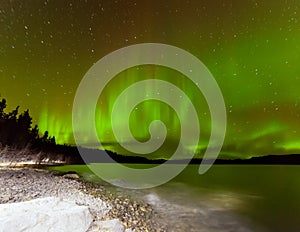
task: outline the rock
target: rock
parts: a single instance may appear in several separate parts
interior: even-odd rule
[[[7,195],[3,195],[5,196],[0,196],[0,202],[9,202],[7,201],[11,200],[11,196]]]
[[[70,173],[63,175],[63,177],[73,179],[79,179],[80,177],[78,174],[74,173]]]
[[[114,232],[124,232],[125,230],[124,226],[121,223],[118,219],[111,219],[113,220],[99,221],[98,221],[96,225],[98,230],[97,231]]]
[[[29,232],[37,232],[44,231],[55,232],[59,231],[70,232],[86,232],[92,222],[92,217],[87,206],[79,206],[74,203],[66,201],[53,197],[48,197],[46,198],[41,198],[25,202],[5,204],[0,205],[0,232],[14,232],[18,231]]]

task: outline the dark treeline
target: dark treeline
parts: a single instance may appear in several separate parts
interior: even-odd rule
[[[23,148],[29,145],[33,148],[35,147],[39,147],[43,146],[48,147],[55,144],[55,137],[49,136],[48,131],[46,131],[40,135],[39,130],[37,124],[32,128],[32,118],[29,113],[29,110],[24,111],[23,113],[19,113],[19,106],[10,112],[6,113],[5,110],[7,106],[5,99],[1,99],[0,102],[0,142],[2,146],[12,146],[16,148]]]
[[[27,155],[37,154],[37,161],[41,162],[44,160],[58,160],[63,161],[67,163],[81,163],[82,160],[78,152],[76,147],[72,147],[67,145],[57,145],[55,141],[55,137],[49,135],[48,131],[42,132],[39,131],[38,125],[32,126],[32,118],[29,113],[29,109],[19,114],[19,106],[10,112],[5,112],[7,104],[5,99],[0,99],[0,149],[8,148],[11,150],[24,150]],[[14,157],[14,151],[9,153]]]

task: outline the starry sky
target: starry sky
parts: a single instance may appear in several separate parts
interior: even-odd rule
[[[94,63],[111,52],[126,46],[139,43],[163,43],[179,47],[193,54],[203,62],[214,76],[223,94],[227,110],[227,131],[221,156],[229,158],[258,156],[268,154],[300,153],[300,22],[300,2],[296,0],[269,0],[263,1],[247,0],[243,1],[233,0],[131,1],[120,0],[104,1],[80,0],[76,1],[54,0],[41,1],[37,0],[7,0],[0,3],[0,95],[8,100],[9,110],[20,104],[21,110],[29,109],[34,121],[42,131],[48,130],[50,134],[55,136],[58,143],[73,144],[72,127],[72,106],[77,87],[85,74]],[[201,138],[198,146],[199,156],[205,150],[209,138],[210,122],[209,111],[204,99],[194,88],[191,83],[176,82],[180,75],[173,70],[155,66],[144,66],[123,71],[108,86],[100,98],[96,114],[102,119],[97,122],[98,136],[109,149],[124,153],[118,145],[110,131],[109,111],[114,100],[123,88],[140,79],[157,78],[173,82],[186,92],[197,108],[201,125]],[[147,102],[134,109],[130,124],[132,132],[139,140],[148,139],[147,126],[151,120],[162,119],[170,129],[165,149],[149,155],[153,157],[168,157],[168,153],[176,143],[178,135],[178,119],[167,106],[157,102]],[[142,118],[146,124],[142,126],[136,122]],[[92,143],[87,136],[87,144]]]

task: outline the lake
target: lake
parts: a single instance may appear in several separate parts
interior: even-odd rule
[[[53,169],[61,171],[76,171],[89,181],[99,182],[103,184],[111,191],[132,196],[133,198],[147,202],[153,205],[162,216],[162,220],[167,223],[170,231],[288,231],[300,231],[300,166],[292,165],[214,165],[208,172],[203,175],[198,174],[198,165],[190,165],[180,174],[172,180],[161,186],[149,189],[137,190],[132,190],[117,188],[103,181],[91,172],[91,171],[86,165],[71,165],[67,166],[54,167]],[[139,168],[143,168],[149,165],[133,165]],[[112,172],[114,164],[106,164],[111,166]]]

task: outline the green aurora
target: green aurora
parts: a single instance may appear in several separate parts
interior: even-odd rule
[[[20,105],[22,110],[29,109],[35,123],[39,125],[40,131],[48,130],[50,135],[54,135],[58,143],[74,144],[72,132],[72,106],[77,87],[87,70],[102,57],[115,50],[133,44],[150,42],[170,44],[185,49],[200,59],[215,77],[223,94],[227,110],[227,131],[221,156],[227,158],[238,157],[242,158],[270,154],[281,154],[300,153],[300,4],[298,0],[258,1],[251,0],[241,1],[234,0],[174,1],[62,1],[58,0],[38,1],[9,0],[0,2],[0,92],[2,97],[6,98],[10,107]],[[202,155],[208,143],[210,132],[210,114],[205,100],[196,87],[180,74],[167,68],[148,65],[136,67],[123,71],[111,81],[99,99],[96,115],[98,136],[106,148],[122,153],[126,153],[116,142],[111,130],[110,113],[117,96],[128,86],[140,80],[154,78],[165,80],[175,84],[185,92],[193,102],[198,114],[201,127],[201,133],[197,155]],[[168,129],[167,139],[163,147],[156,152],[148,155],[152,158],[160,157],[167,158],[178,144],[178,138],[180,133],[178,116],[166,104],[155,101],[147,101],[133,109],[129,123],[133,134],[140,142],[149,139],[148,127],[151,121],[158,119],[164,121]],[[87,146],[93,146],[94,142],[89,139],[89,133],[83,129]],[[120,113],[118,122],[122,125],[126,123]],[[184,115],[186,105],[182,104],[182,111]],[[85,115],[82,111],[82,121]],[[148,91],[146,86],[144,92]]]

